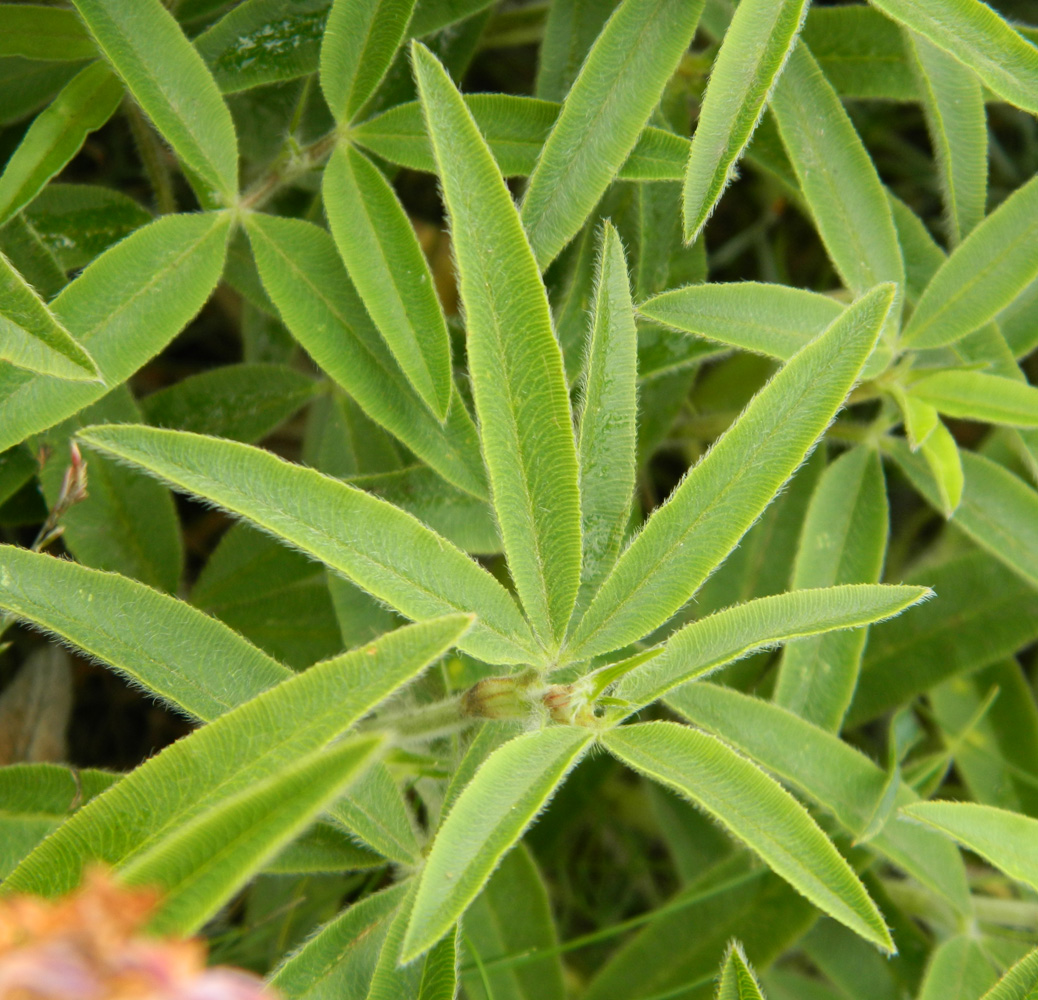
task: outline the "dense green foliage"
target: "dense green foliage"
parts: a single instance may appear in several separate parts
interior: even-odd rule
[[[154,931],[209,936],[216,957],[255,969],[285,998],[331,1000],[1011,1000],[1038,996],[1038,675],[1038,388],[1038,31],[1009,0],[889,0],[827,8],[799,0],[58,0],[0,5],[0,621],[0,871],[4,889],[59,897],[101,862],[124,883],[162,889]]]

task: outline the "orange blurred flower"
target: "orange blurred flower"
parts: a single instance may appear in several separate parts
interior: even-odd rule
[[[143,936],[142,929],[160,897],[156,891],[121,887],[104,870],[89,871],[80,890],[56,902],[24,895],[0,899],[0,1000],[273,1000],[257,977],[235,968],[205,968],[206,946],[202,940],[167,940]]]

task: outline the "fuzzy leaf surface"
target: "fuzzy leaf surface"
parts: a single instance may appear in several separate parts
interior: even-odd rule
[[[249,788],[299,758],[323,747],[452,646],[471,623],[471,617],[454,615],[399,629],[357,649],[322,663],[271,688],[161,751],[78,812],[23,862],[7,882],[9,887],[54,896],[77,885],[85,861],[96,860],[123,867],[155,846],[164,836],[239,792]]]
[[[635,145],[639,135],[694,34],[703,6],[702,0],[627,0],[614,12],[593,45],[568,95],[531,175],[522,207],[522,220],[539,266],[544,269],[576,234]]]
[[[734,174],[735,166],[763,113],[766,101],[794,45],[808,7],[806,0],[748,0],[737,7],[714,62],[692,141],[683,190],[684,235],[686,242],[692,243],[700,234],[722,193]]]
[[[903,333],[904,343],[918,349],[939,347],[954,343],[990,321],[1004,308],[1038,275],[1038,256],[1033,251],[1038,235],[1038,178],[1033,178],[1015,191],[981,222],[945,261],[926,287]]]
[[[605,734],[601,741],[610,752],[634,769],[686,796],[754,851],[777,873],[818,907],[887,953],[895,950],[884,920],[857,876],[808,813],[790,794],[758,767],[712,736],[675,723],[657,722],[621,727]]]
[[[333,155],[325,171],[322,193],[334,239],[348,271],[369,314],[411,384],[439,420],[445,420],[452,395],[450,344],[445,320],[428,265],[408,217],[386,178],[364,155],[352,148],[339,148]]]
[[[74,4],[99,46],[143,109],[188,168],[194,172],[228,204],[232,202],[238,190],[238,155],[236,134],[231,116],[207,67],[160,0],[76,0]]]
[[[76,382],[25,372],[0,363],[0,451],[51,426],[92,403],[123,382],[163,348],[200,310],[220,277],[230,222],[223,212],[163,216],[103,253],[49,304],[56,319],[94,359],[103,382]]]
[[[129,885],[157,885],[165,895],[149,923],[150,930],[158,934],[189,935],[199,930],[276,852],[303,832],[325,807],[355,782],[381,745],[381,737],[356,737],[329,750],[320,750],[284,765],[264,780],[222,800],[173,831],[120,870],[120,880]]]
[[[135,465],[180,490],[195,494],[243,518],[327,565],[415,620],[459,611],[478,614],[479,620],[463,643],[464,649],[491,662],[529,662],[529,631],[510,595],[486,570],[411,515],[363,491],[303,466],[291,464],[261,449],[216,438],[131,425],[99,425],[80,432],[80,441],[101,453]]]
[[[893,288],[881,285],[846,309],[821,335],[798,352],[751,402],[741,416],[655,512],[620,558],[574,632],[568,652],[572,658],[587,657],[621,647],[659,626],[688,600],[744,534],[807,455],[842,404],[874,346],[893,302]]]
[[[615,689],[615,696],[641,708],[680,685],[700,678],[726,664],[756,651],[806,637],[843,629],[855,629],[899,614],[906,608],[932,595],[926,588],[882,585],[853,584],[792,591],[755,600],[726,609],[687,625],[668,640],[661,654],[644,663],[626,676]]]
[[[577,454],[567,385],[561,352],[553,333],[548,299],[535,261],[507,187],[463,99],[440,64],[426,48],[413,47],[414,68],[448,210],[466,320],[469,370],[493,501],[512,578],[524,608],[541,642],[551,648],[561,640],[576,599],[581,567],[580,505]]]
[[[518,736],[503,745],[490,756],[458,797],[438,832],[421,877],[403,948],[403,961],[409,961],[434,945],[455,923],[484,886],[505,853],[517,842],[588,748],[593,738],[588,730],[566,726],[556,726]]]

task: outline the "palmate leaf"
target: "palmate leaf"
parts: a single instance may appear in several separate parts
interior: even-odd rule
[[[1034,178],[1015,191],[980,223],[944,262],[927,286],[903,334],[904,343],[918,349],[944,346],[959,340],[990,321],[1018,295],[1038,274],[1038,260],[1032,250],[1038,235],[1038,178]]]
[[[770,105],[815,225],[834,265],[847,287],[859,295],[878,282],[890,281],[904,287],[904,267],[889,205],[874,165],[838,97],[822,73],[805,44],[796,46],[773,92]],[[899,307],[890,318],[895,324]]]
[[[753,400],[742,415],[656,511],[623,554],[574,631],[567,652],[571,659],[586,658],[627,645],[660,625],[688,599],[732,549],[808,453],[836,413],[870,355],[893,302],[894,290],[890,285],[878,287],[844,311],[823,334],[799,351]]]
[[[806,587],[875,583],[881,578],[889,531],[889,511],[881,462],[877,452],[860,447],[841,456],[827,468],[812,498],[802,531],[791,583],[794,592]],[[824,728],[837,732],[853,696],[868,632],[859,632],[828,635],[788,645],[784,652],[775,687],[774,701]]]
[[[10,888],[56,896],[76,885],[86,861],[99,860],[121,868],[154,847],[163,837],[242,790],[250,788],[302,756],[322,748],[452,646],[471,624],[471,616],[453,615],[396,630],[363,647],[310,668],[251,699],[161,751],[75,815],[28,857],[5,884]]]
[[[468,363],[493,502],[510,571],[525,610],[541,643],[551,651],[557,650],[576,600],[581,568],[580,506],[577,457],[569,398],[561,352],[553,334],[549,304],[534,258],[507,188],[476,125],[445,70],[426,48],[416,44],[412,50],[414,69],[448,210],[467,327]]]
[[[906,817],[922,822],[954,839],[963,846],[979,855],[1014,879],[1034,889],[1038,887],[1038,820],[1011,811],[978,803],[931,801],[902,806],[901,813]]]
[[[579,230],[629,154],[693,36],[703,5],[702,0],[628,0],[613,13],[595,42],[563,104],[562,110],[532,173],[522,206],[522,220],[538,263],[544,270]]]
[[[94,62],[81,70],[37,117],[27,131],[18,147],[8,159],[0,177],[0,224],[6,222],[34,199],[52,177],[62,170],[78,152],[89,133],[101,127],[114,113],[124,93],[121,82],[104,63]],[[4,7],[4,11],[18,8]]]
[[[351,122],[375,91],[387,71],[406,32],[416,0],[333,0],[322,39],[320,62],[320,82],[326,101],[335,119],[341,123]]]
[[[983,91],[977,78],[967,67],[923,36],[906,30],[906,46],[910,50],[922,97],[922,104],[937,160],[938,176],[944,202],[946,227],[951,245],[957,245],[984,217],[987,191],[988,141]]]
[[[239,516],[319,560],[415,620],[458,611],[476,613],[480,618],[460,647],[490,662],[528,663],[533,654],[531,633],[509,593],[482,567],[409,514],[369,494],[310,469],[288,463],[261,449],[215,438],[130,425],[100,425],[80,432],[80,441],[104,454],[134,464],[178,489],[191,492]]]
[[[603,225],[593,302],[592,328],[581,395],[578,449],[579,464],[582,537],[581,589],[576,603],[579,615],[615,562],[628,521],[635,485],[637,331],[632,308],[626,261],[617,231],[608,221]]]
[[[532,172],[546,140],[561,113],[561,104],[517,95],[488,93],[464,95],[464,99],[504,176],[526,176]],[[412,169],[436,173],[436,164],[419,104],[412,102],[398,105],[350,129],[350,139],[389,162]],[[681,180],[689,153],[689,140],[662,129],[650,126],[642,129],[634,147],[616,174],[617,179],[637,181]]]
[[[461,400],[452,405],[445,424],[439,423],[412,387],[370,320],[341,260],[331,234],[315,225],[301,220],[254,214],[245,223],[262,280],[289,330],[324,370],[350,394],[369,417],[384,427],[448,481],[482,499],[488,491],[475,427]]]
[[[892,18],[929,39],[936,45],[952,54],[977,74],[985,84],[1008,102],[1038,114],[1038,51],[1006,22],[994,9],[979,0],[941,0],[935,4],[927,0],[872,0],[873,5]]]
[[[4,256],[0,253],[0,359],[41,374],[74,380],[97,380],[99,376],[92,358],[61,324],[32,288]]]
[[[205,64],[160,0],[75,0],[75,5],[97,43],[139,103],[188,168],[230,205],[237,193],[237,142],[232,119]]]
[[[831,814],[845,831],[858,838],[869,828],[887,786],[888,774],[862,753],[839,738],[780,707],[718,684],[689,684],[667,696],[667,704],[692,723],[715,734]],[[971,905],[964,864],[957,850],[939,835],[894,813],[868,842],[868,846],[949,902],[960,913],[970,913]],[[918,801],[918,796],[905,782],[899,781],[895,798],[897,805]]]
[[[142,228],[101,255],[50,304],[52,313],[94,360],[104,383],[76,382],[28,373],[0,363],[0,451],[53,425],[95,401],[121,383],[163,348],[201,308],[220,277],[230,222],[225,212],[166,216]]]
[[[737,7],[714,63],[692,141],[683,192],[684,237],[690,243],[697,238],[733,174],[735,165],[746,146],[763,112],[766,100],[794,45],[808,6],[805,0],[749,0]]]
[[[761,770],[712,736],[673,722],[655,722],[621,727],[602,735],[602,744],[616,757],[639,772],[683,794],[754,851],[777,873],[819,908],[883,950],[892,953],[896,950],[882,917],[857,876],[808,813],[790,794]]]
[[[762,598],[721,611],[685,626],[667,641],[661,654],[643,663],[624,677],[613,692],[616,697],[630,703],[622,711],[627,714],[664,696],[675,687],[700,678],[741,657],[786,642],[839,629],[852,629],[899,614],[906,608],[933,595],[927,588],[881,585],[858,584],[799,590]]]
[[[434,945],[452,927],[485,884],[503,855],[513,846],[586,751],[594,737],[588,730],[570,726],[556,726],[515,737],[490,755],[458,797],[437,834],[421,876],[400,960],[408,962]]]
[[[716,1000],[766,1000],[740,944],[733,941],[729,948],[722,965]]]
[[[711,283],[668,289],[639,304],[637,310],[641,316],[675,329],[735,347],[788,361],[796,352],[816,337],[840,315],[844,306],[829,296],[785,285],[756,282]]]
[[[194,934],[263,864],[310,825],[320,812],[357,780],[383,742],[379,736],[362,736],[286,763],[262,781],[226,798],[167,835],[120,870],[120,880],[131,885],[158,886],[163,892],[162,900],[148,924],[155,933],[182,935]]]
[[[453,391],[450,346],[446,323],[429,267],[408,217],[384,175],[362,154],[353,148],[339,148],[333,155],[325,171],[322,193],[334,239],[348,271],[374,323],[416,391],[439,420],[445,420]]]

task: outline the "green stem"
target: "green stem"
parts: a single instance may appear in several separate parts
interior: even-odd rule
[[[256,209],[262,207],[277,191],[293,182],[301,176],[317,167],[332,153],[340,138],[339,131],[332,131],[314,142],[295,151],[288,151],[268,173],[262,177],[242,196],[240,204],[243,209]]]
[[[407,711],[378,717],[358,727],[358,731],[373,732],[388,732],[403,740],[428,739],[460,731],[478,720],[462,713],[460,696],[416,707]]]

